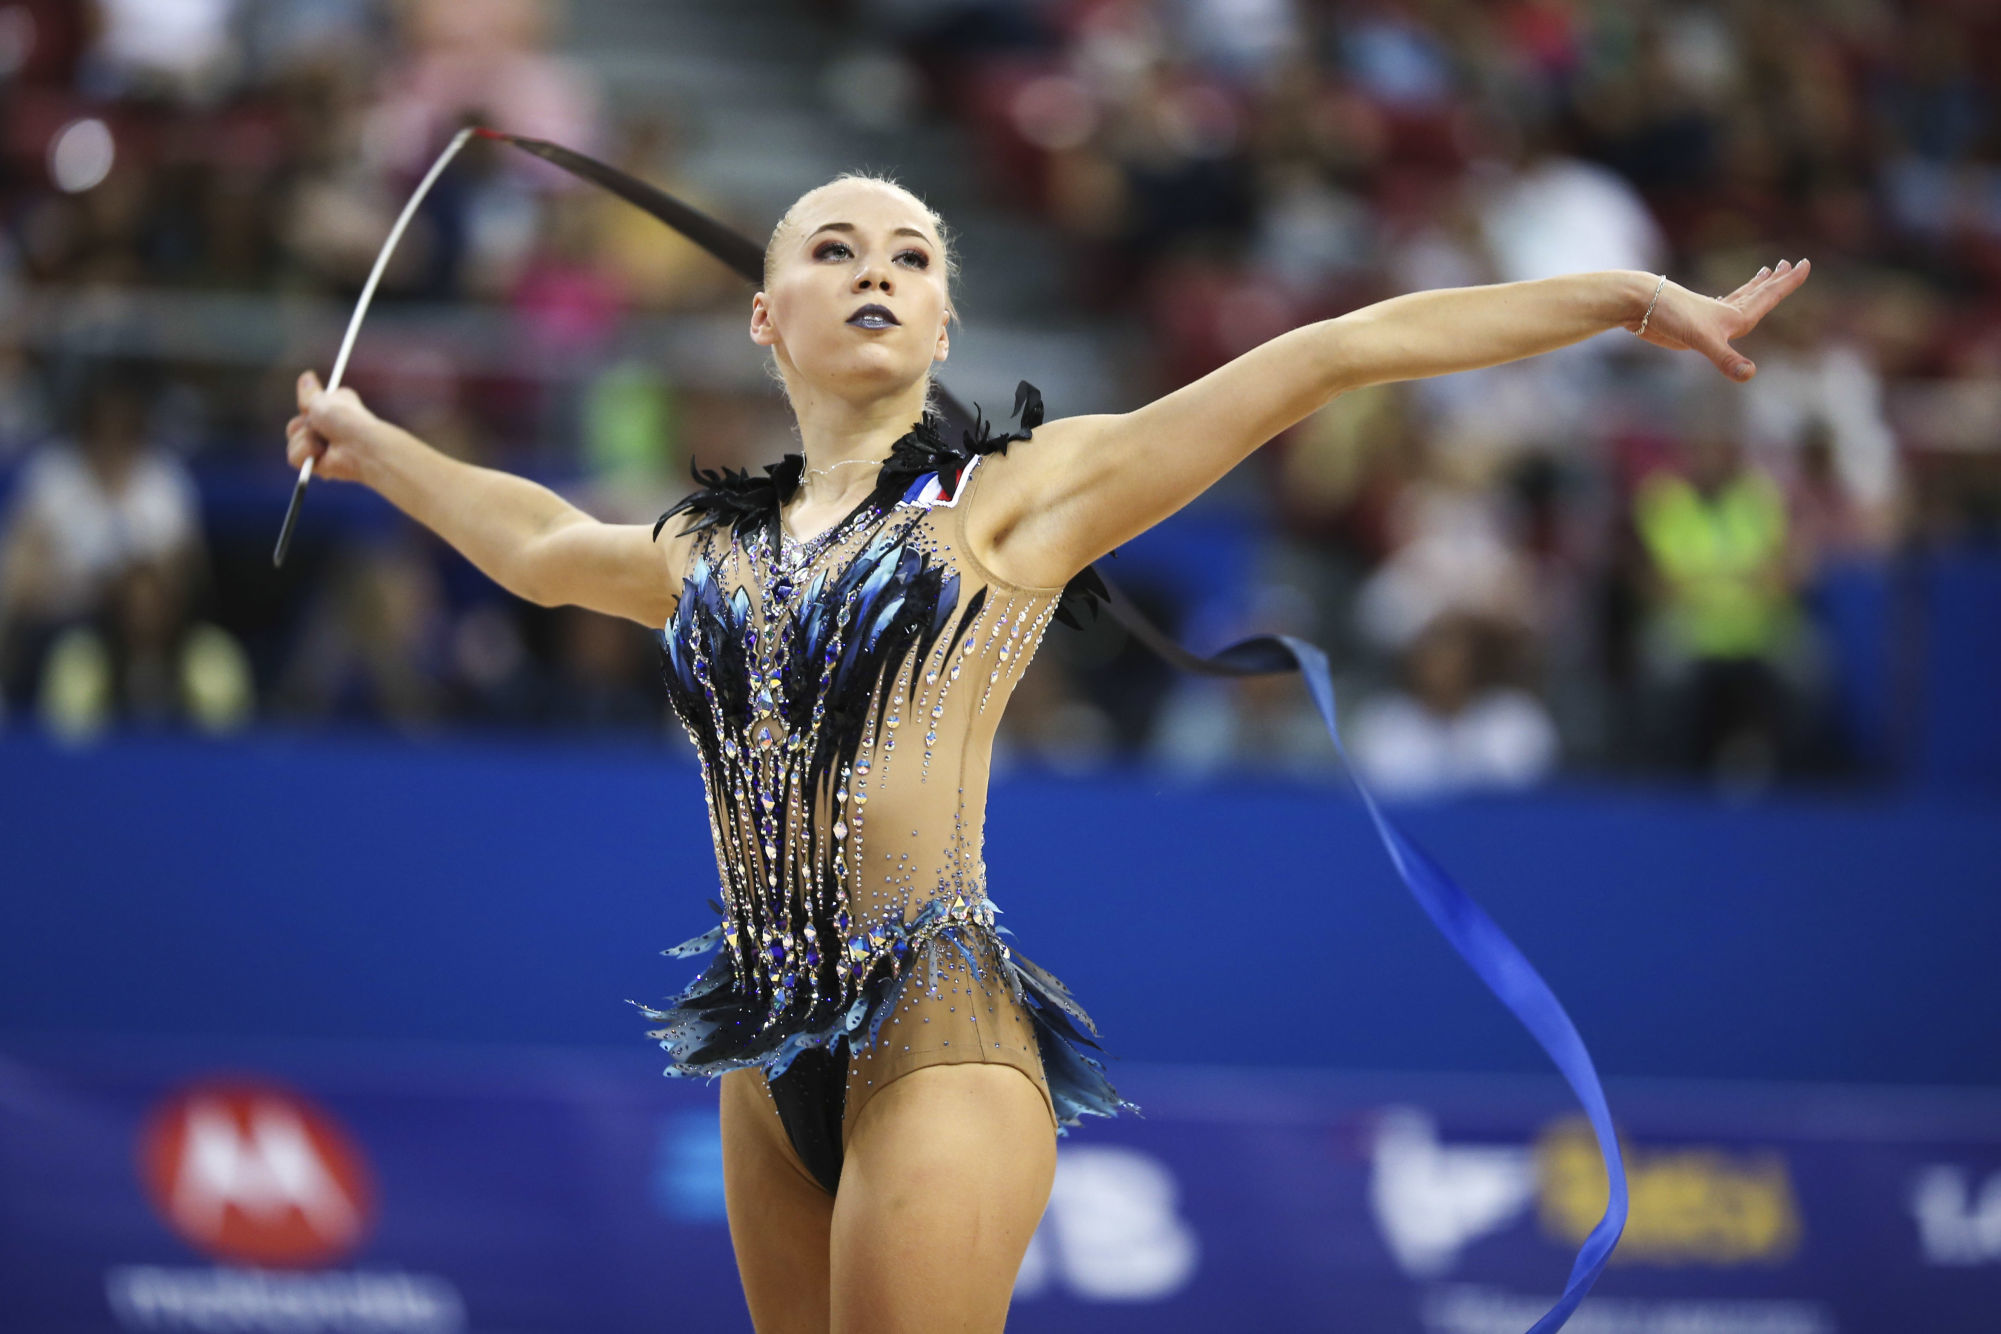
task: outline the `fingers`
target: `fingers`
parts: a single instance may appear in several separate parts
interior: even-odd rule
[[[1781,301],[1801,285],[1810,271],[1810,261],[1802,260],[1796,267],[1783,261],[1752,295],[1743,308],[1748,321],[1740,334],[1752,328]]]
[[[1762,270],[1759,282],[1760,292],[1781,288],[1788,291],[1797,286],[1809,269],[1811,262],[1803,259],[1797,265],[1782,259],[1776,268]]]
[[[308,369],[299,376],[296,383],[299,412],[289,419],[285,428],[287,462],[294,467],[301,467],[307,458],[322,456],[328,446],[325,438],[313,428],[310,411],[315,402],[323,393],[316,375]]]
[[[1647,340],[1669,348],[1693,348],[1708,356],[1721,372],[1739,383],[1752,379],[1758,371],[1755,363],[1732,346],[1729,340],[1749,332],[1774,307],[1803,283],[1810,270],[1810,262],[1803,259],[1797,265],[1782,259],[1776,267],[1766,266],[1737,290],[1698,311],[1691,307],[1685,319],[1675,321],[1679,335],[1669,334],[1666,320],[1658,331],[1646,333]],[[1730,309],[1717,310],[1719,304]]]
[[[1754,292],[1773,270],[1769,266],[1761,268],[1752,278],[1741,284],[1739,288],[1718,299],[1727,302],[1733,302]]]
[[[289,464],[295,468],[301,466],[308,457],[317,457],[324,453],[326,446],[324,439],[295,417],[293,425],[288,423],[286,455]]]
[[[1719,296],[1718,300],[1725,302],[1736,302],[1741,298],[1748,298],[1758,293],[1775,275],[1782,276],[1791,272],[1791,264],[1785,260],[1779,260],[1779,268],[1774,268],[1769,263],[1745,280],[1745,284],[1727,296]]]
[[[1704,347],[1704,351],[1725,375],[1739,382],[1749,381],[1756,373],[1756,365],[1724,340],[1718,340],[1713,347]]]
[[[1717,366],[1720,371],[1739,383],[1748,381],[1756,375],[1756,364],[1732,347],[1728,340],[1750,332],[1776,305],[1800,286],[1810,271],[1810,261],[1803,259],[1797,265],[1782,259],[1776,267],[1761,268],[1752,281],[1731,296],[1745,298],[1740,306],[1741,323],[1710,340],[1702,340],[1701,349]]]

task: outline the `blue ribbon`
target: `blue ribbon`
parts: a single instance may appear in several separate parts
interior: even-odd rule
[[[1325,653],[1315,645],[1287,634],[1255,636],[1215,655],[1222,661],[1276,641],[1291,655],[1401,879],[1443,935],[1502,1002],[1515,1014],[1553,1061],[1581,1103],[1597,1137],[1610,1189],[1604,1214],[1582,1244],[1561,1297],[1528,1334],[1550,1334],[1561,1329],[1601,1273],[1625,1226],[1629,1209],[1628,1187],[1620,1150],[1600,1081],[1581,1037],[1555,994],[1518,948],[1438,863],[1407,837],[1385,816],[1347,755],[1338,732],[1331,674]]]

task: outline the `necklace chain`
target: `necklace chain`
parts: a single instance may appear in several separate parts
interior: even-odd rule
[[[781,509],[779,517],[780,550],[774,554],[774,563],[779,573],[788,573],[807,563],[856,520],[869,518],[879,513],[879,507],[865,507],[867,513],[859,512],[806,540],[797,539],[785,525]],[[843,466],[854,464],[872,464],[879,467],[887,461],[883,459],[861,458],[844,460],[823,468],[806,468],[803,475],[823,475]]]
[[[881,464],[886,460],[869,458],[859,458],[840,461],[825,468],[811,468],[805,469],[806,475],[817,475],[827,473],[838,467],[854,464]]]

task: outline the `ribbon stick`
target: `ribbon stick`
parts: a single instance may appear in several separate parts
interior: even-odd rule
[[[1494,994],[1514,1013],[1550,1058],[1584,1108],[1600,1147],[1608,1184],[1607,1208],[1580,1248],[1562,1294],[1528,1334],[1553,1334],[1562,1328],[1604,1268],[1628,1218],[1628,1182],[1609,1109],[1593,1063],[1574,1024],[1542,977],[1493,921],[1442,868],[1388,819],[1349,761],[1338,731],[1331,674],[1325,653],[1316,646],[1290,635],[1256,634],[1207,657],[1190,651],[1156,628],[1118,587],[1088,566],[1071,581],[1063,603],[1102,604],[1135,637],[1176,666],[1201,675],[1227,677],[1299,672],[1399,877],[1435,925]],[[391,248],[431,182],[468,136],[475,134],[514,145],[609,190],[660,219],[753,283],[762,281],[763,248],[652,185],[559,145],[483,128],[462,129],[426,177],[392,233],[354,315],[328,388],[336,387],[362,314]],[[968,429],[975,419],[955,397],[940,389],[941,412],[954,429]],[[276,557],[280,561],[313,463],[304,465]]]
[[[329,394],[339,387],[361,322],[393,250],[424,197],[443,170],[476,131],[469,126],[458,132],[432,165],[406,204],[379,253],[352,315],[325,389]],[[314,471],[315,456],[308,455],[301,467],[273,554],[274,567],[281,567],[288,551],[306,490]]]

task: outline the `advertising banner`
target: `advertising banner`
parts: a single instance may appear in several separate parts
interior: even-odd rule
[[[19,1331],[566,1332],[749,1330],[729,1244],[714,1087],[659,1077],[650,1058],[535,1049],[305,1047],[16,1038],[0,1047],[0,1325]],[[1519,1334],[1549,1305],[1579,1240],[1603,1209],[1604,1177],[1589,1135],[1553,1079],[1339,1076],[1249,1069],[1138,1067],[1120,1073],[1144,1115],[1088,1124],[1062,1140],[1054,1193],[1018,1277],[1010,1328],[1026,1331],[1363,1330],[1394,1334]],[[2001,1099],[1990,1094],[1761,1086],[1614,1084],[1633,1192],[1632,1220],[1606,1274],[1568,1327],[1589,1334],[1827,1334],[1914,1330],[1989,1334],[2001,1319]]]

